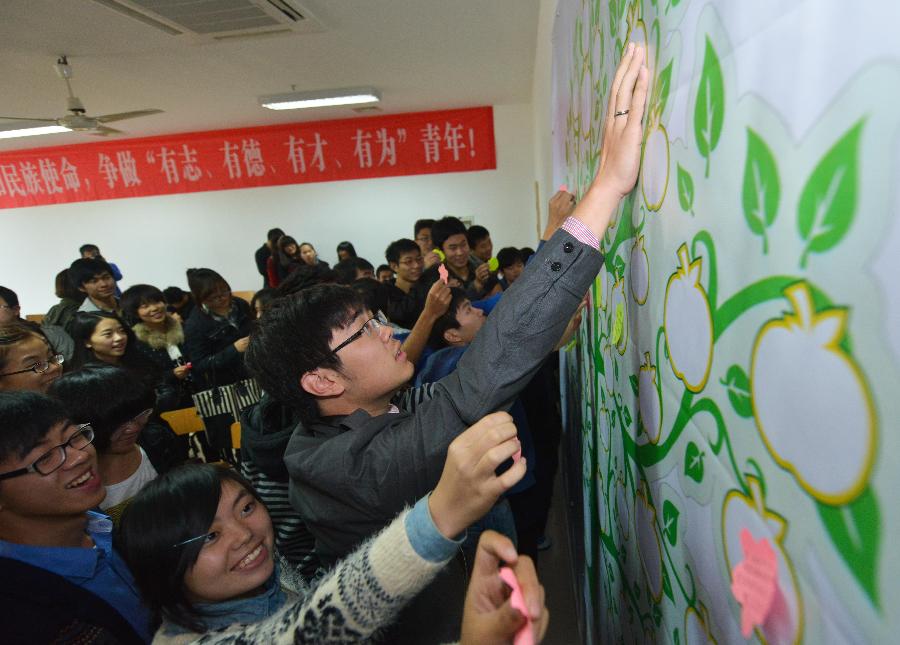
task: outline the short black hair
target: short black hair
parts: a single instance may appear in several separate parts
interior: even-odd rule
[[[352,258],[358,257],[353,244],[348,241],[341,241],[337,246],[336,250],[339,256],[341,251],[345,251],[349,253]]]
[[[374,278],[365,277],[354,281],[351,286],[360,296],[365,307],[374,314],[379,311],[386,312],[388,303],[388,286]]]
[[[281,237],[285,235],[282,229],[278,228],[271,228],[267,233],[267,242],[275,242]]]
[[[522,256],[523,262],[527,262],[530,257],[535,254],[535,250],[530,247],[523,247],[519,250]]]
[[[119,529],[115,536],[115,546],[132,573],[142,599],[149,608],[154,629],[165,619],[195,632],[207,632],[206,614],[192,603],[185,584],[185,575],[194,565],[204,544],[203,538],[181,545],[185,541],[208,533],[215,517],[225,481],[230,481],[242,487],[265,509],[264,503],[250,483],[237,472],[222,464],[190,464],[173,469],[150,482],[132,499],[122,516]]]
[[[511,266],[517,262],[525,263],[521,253],[516,247],[505,247],[498,252],[496,256],[499,264],[499,269],[503,269]]]
[[[276,289],[276,297],[281,297],[296,293],[304,289],[320,284],[332,284],[336,282],[336,276],[334,271],[330,268],[323,264],[310,265],[302,264],[298,268],[293,271],[280,283]]]
[[[204,300],[219,287],[223,285],[226,289],[230,290],[230,284],[217,272],[208,268],[191,268],[186,271],[186,274],[189,288],[197,304],[202,305]]]
[[[374,268],[372,264],[363,258],[355,257],[351,257],[337,263],[333,268],[338,284],[351,285],[357,278],[357,271],[361,271],[370,270],[374,272]]]
[[[191,294],[178,287],[171,286],[164,289],[163,292],[167,304],[178,304],[186,296]]]
[[[341,370],[340,357],[331,350],[330,345],[335,330],[346,326],[363,311],[364,305],[359,295],[349,286],[321,284],[275,300],[262,316],[255,330],[251,332],[249,346],[245,353],[245,364],[264,390],[277,400],[295,408],[303,421],[310,422],[320,416],[315,398],[301,387],[300,380],[303,374],[320,367]]]
[[[11,307],[19,306],[19,301],[16,293],[10,289],[6,287],[0,286],[0,296],[5,302],[5,303]]]
[[[94,258],[81,258],[73,261],[69,268],[69,278],[72,285],[77,289],[81,289],[85,283],[91,280],[95,276],[106,272],[112,276],[113,272],[110,266],[105,260]]]
[[[141,305],[157,303],[166,303],[166,299],[162,291],[152,285],[144,284],[138,284],[130,287],[123,293],[120,300],[120,304],[125,320],[131,325],[139,323],[140,319],[138,315],[138,310]]]
[[[389,244],[385,252],[385,258],[388,263],[399,263],[402,255],[415,252],[420,252],[420,249],[416,242],[407,238],[401,238]]]
[[[392,273],[393,275],[393,270],[389,265],[385,264],[381,264],[376,268],[375,272],[376,276],[383,271],[387,271]]]
[[[469,299],[464,290],[455,287],[451,289],[451,300],[446,312],[434,322],[428,343],[433,349],[440,349],[445,347],[449,344],[444,337],[444,334],[447,330],[459,328],[460,325],[457,319],[457,312],[464,302]]]
[[[420,219],[415,222],[414,227],[414,236],[417,236],[419,232],[423,229],[432,229],[435,223],[435,219]]]
[[[69,418],[63,406],[60,402],[45,395],[29,391],[15,391],[13,392],[0,392],[0,461],[4,461],[11,457],[22,459],[41,442],[55,425]]]
[[[474,225],[469,227],[466,232],[468,244],[473,247],[480,241],[490,236],[489,231],[484,226],[478,225]]]
[[[79,254],[82,255],[87,251],[96,251],[98,254],[100,250],[98,246],[94,244],[86,243],[79,247]]]
[[[255,315],[256,304],[260,303],[263,312],[276,297],[277,295],[275,288],[266,287],[256,292],[253,296],[250,303],[251,307]]]
[[[443,245],[449,237],[460,234],[466,235],[466,228],[462,221],[455,217],[451,216],[447,216],[435,222],[431,232],[433,242],[436,248],[443,250]]]
[[[155,391],[149,383],[131,370],[104,364],[89,364],[76,371],[63,375],[51,384],[49,394],[62,401],[68,413],[68,417],[80,423],[91,423],[95,433],[94,445],[99,454],[108,450],[111,436],[120,426],[155,404]]]

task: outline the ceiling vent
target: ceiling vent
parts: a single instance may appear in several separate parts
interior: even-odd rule
[[[282,34],[319,32],[324,30],[321,24],[295,0],[93,0],[97,3],[171,35],[198,41],[217,41]]]

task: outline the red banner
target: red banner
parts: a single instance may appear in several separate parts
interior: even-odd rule
[[[64,203],[300,183],[495,169],[496,165],[492,107],[474,108],[202,132],[24,150],[0,153],[0,209]]]

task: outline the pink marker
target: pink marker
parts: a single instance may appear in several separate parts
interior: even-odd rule
[[[510,601],[511,606],[522,614],[526,618],[526,623],[516,634],[513,641],[514,645],[534,645],[534,637],[532,627],[532,621],[525,604],[524,597],[517,579],[512,569],[508,567],[502,567],[499,572],[501,579],[511,588]]]
[[[558,190],[562,192],[569,192],[568,189],[567,184],[561,184]]]

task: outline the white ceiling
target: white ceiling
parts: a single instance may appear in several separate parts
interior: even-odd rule
[[[65,114],[67,89],[52,67],[59,55],[66,54],[74,71],[73,88],[91,116],[156,107],[166,113],[110,124],[126,132],[118,138],[357,116],[349,107],[277,112],[259,107],[256,96],[290,91],[365,86],[382,90],[381,108],[388,113],[495,104],[530,103],[539,0],[297,0],[325,28],[322,32],[201,44],[170,35],[122,15],[91,0],[0,0],[0,116],[55,117]],[[0,141],[0,151],[100,141],[99,137],[74,132]]]

